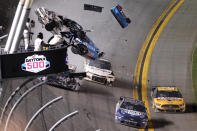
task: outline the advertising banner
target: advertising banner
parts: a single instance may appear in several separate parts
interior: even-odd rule
[[[11,54],[2,55],[0,56],[1,62],[1,77],[4,78],[26,77],[29,76],[36,76],[50,74],[59,73],[68,70],[67,61],[67,48],[62,48],[60,49],[50,50],[34,52],[23,53]]]

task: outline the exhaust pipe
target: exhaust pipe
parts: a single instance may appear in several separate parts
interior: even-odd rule
[[[9,34],[4,50],[4,52],[10,53],[9,52],[11,45],[11,44],[13,40],[14,34],[16,30],[17,25],[22,11],[22,9],[24,5],[25,0],[20,0],[18,4],[16,12],[13,20],[11,28]]]
[[[33,2],[33,0],[26,0],[24,6],[19,20],[18,25],[16,29],[15,35],[13,39],[12,45],[10,50],[9,53],[12,54],[17,50],[20,43],[21,38],[25,25],[26,22],[30,12]]]

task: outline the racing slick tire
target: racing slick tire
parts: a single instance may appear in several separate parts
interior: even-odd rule
[[[107,81],[106,80],[105,85],[113,87],[111,86],[113,86],[113,82],[109,81]]]
[[[160,111],[155,107],[154,108],[154,112],[156,112],[156,113]]]
[[[147,128],[147,125],[142,124],[142,125],[139,127],[143,129]]]
[[[126,18],[126,21],[128,24],[132,22],[131,21],[129,18]]]
[[[80,44],[76,47],[78,47],[79,54],[82,55],[86,55],[88,53],[88,49],[87,46],[83,45],[84,44]]]
[[[86,46],[82,44],[78,44],[77,46],[73,46],[71,47],[71,51],[75,54],[77,54],[82,55],[82,56],[87,54],[88,52],[88,48]]]
[[[48,31],[53,31],[54,28],[58,28],[59,26],[59,24],[55,21],[53,20],[51,21],[45,25],[45,29]]]
[[[184,110],[180,110],[181,113],[185,113],[186,112],[185,108]]]
[[[99,54],[99,58],[103,56],[104,54],[104,52],[100,52]]]
[[[77,48],[75,47],[71,47],[71,49],[72,53],[77,54],[79,54],[79,52]]]
[[[78,82],[77,84],[73,90],[74,91],[79,91],[80,89],[80,84]]]

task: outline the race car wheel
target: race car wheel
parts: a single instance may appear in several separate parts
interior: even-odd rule
[[[160,111],[155,107],[154,108],[154,112],[156,112],[156,113]]]
[[[115,118],[115,122],[119,121],[116,119],[118,119],[116,115]]]
[[[185,113],[185,108],[184,110],[179,110],[183,113]]]
[[[113,86],[111,81],[107,81],[104,83],[108,86]]]
[[[75,54],[79,54],[79,52],[77,48],[75,47],[71,47],[71,51]]]
[[[88,53],[88,49],[87,46],[83,45],[84,44],[79,44],[78,46],[77,44],[79,54],[82,55],[86,55]]]
[[[131,20],[128,18],[126,18],[126,22],[129,23],[131,23]]]
[[[80,84],[78,82],[74,89],[74,91],[79,91],[80,87]]]
[[[121,6],[117,6],[117,8],[120,12],[122,9],[122,7]]]
[[[141,127],[143,129],[144,129],[148,126],[146,124],[142,124]]]

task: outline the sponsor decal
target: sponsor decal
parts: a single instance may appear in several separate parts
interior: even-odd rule
[[[45,56],[44,55],[40,55],[34,54],[36,55],[28,56],[25,60],[25,64],[24,62],[21,66],[22,70],[34,73],[38,73],[39,72],[47,69],[50,68],[50,62],[48,61],[47,60]]]
[[[156,99],[161,100],[181,100],[181,98],[173,97],[159,97]]]
[[[141,116],[143,114],[140,112],[131,110],[123,109],[122,110],[123,112],[128,114],[137,116]]]

